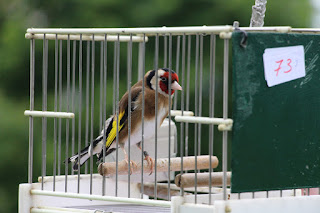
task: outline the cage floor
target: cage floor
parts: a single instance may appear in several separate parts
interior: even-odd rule
[[[131,213],[151,213],[149,212],[158,213],[169,213],[171,209],[166,207],[149,206],[137,205],[132,205],[123,204],[119,205],[107,205],[87,206],[80,206],[75,208],[82,209],[95,210],[98,212],[97,213],[101,211],[102,212],[109,212],[126,213],[130,212]]]

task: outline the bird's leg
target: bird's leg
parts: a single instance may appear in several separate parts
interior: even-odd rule
[[[149,175],[151,175],[153,173],[154,163],[154,159],[150,157],[148,153],[145,151],[143,153],[145,157],[145,159],[150,166],[150,171]],[[138,148],[142,151],[141,145],[141,141],[140,143],[137,143]]]
[[[143,160],[146,160],[150,166],[150,171],[149,175],[151,175],[153,173],[154,165],[154,159],[150,157],[148,153],[146,151],[142,152],[144,153],[145,159]]]
[[[120,145],[120,146],[123,151],[125,156],[125,160],[128,165],[129,165],[129,162],[128,155],[124,147],[124,145]],[[133,166],[137,167],[137,165],[134,161],[130,160],[130,176],[132,174],[133,170]]]

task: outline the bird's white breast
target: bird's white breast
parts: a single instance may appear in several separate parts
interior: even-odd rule
[[[144,121],[144,130],[143,135],[144,133],[144,139],[147,139],[152,137],[153,135],[154,137],[156,126],[155,119],[147,120],[146,118]],[[130,138],[130,145],[132,145],[138,143],[142,140],[142,123],[139,123],[141,124],[137,127],[136,131],[132,132]],[[158,110],[157,123],[157,128],[159,128],[163,117],[167,115],[168,111],[169,110],[164,107],[162,107]],[[125,146],[128,146],[128,141],[126,141]]]

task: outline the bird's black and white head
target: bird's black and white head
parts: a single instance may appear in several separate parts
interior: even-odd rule
[[[171,95],[173,95],[176,89],[177,90],[182,90],[182,88],[179,84],[179,79],[177,74],[172,70],[171,71],[167,68],[160,68],[157,73],[155,70],[149,71],[146,75],[146,82],[150,89],[156,90],[156,86],[158,85],[158,92],[166,96],[169,96],[169,84],[171,87]],[[170,72],[171,74],[171,79],[170,76]]]

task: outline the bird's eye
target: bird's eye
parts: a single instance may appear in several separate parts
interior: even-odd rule
[[[161,81],[165,82],[167,79],[165,77],[161,77]]]

